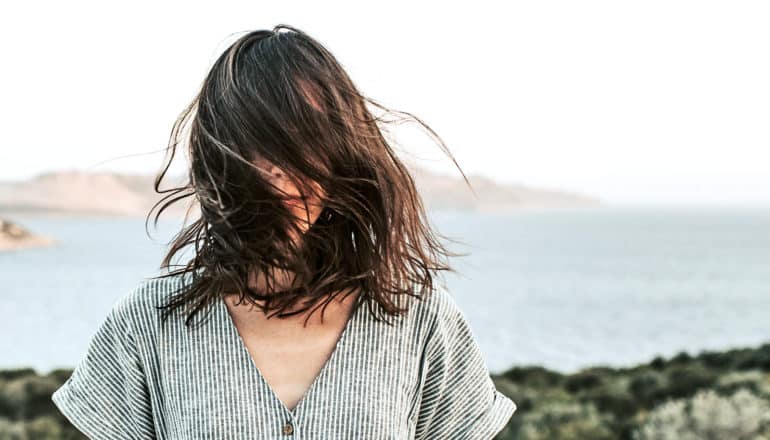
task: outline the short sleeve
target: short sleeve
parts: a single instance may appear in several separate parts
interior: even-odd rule
[[[61,412],[73,425],[90,439],[154,439],[155,433],[149,394],[144,373],[130,324],[125,318],[125,311],[121,300],[111,310],[91,338],[87,351],[66,382],[52,394],[52,400]]]
[[[503,429],[517,408],[514,402],[496,389],[479,346],[463,313],[448,293],[436,291],[444,297],[439,303],[436,322],[426,345],[425,375],[421,393],[416,425],[416,439],[489,440]]]

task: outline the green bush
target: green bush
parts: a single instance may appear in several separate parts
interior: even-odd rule
[[[770,344],[763,344],[760,348],[752,350],[747,348],[746,352],[746,356],[739,360],[736,365],[736,369],[742,370],[757,369],[764,371],[770,371]]]
[[[765,399],[770,400],[770,374],[757,370],[748,370],[746,371],[739,371],[727,373],[719,378],[714,386],[714,390],[721,394],[731,394],[742,388],[747,389],[758,396]]]
[[[526,367],[515,367],[508,370],[501,374],[502,378],[519,383],[524,383],[532,387],[545,388],[550,387],[561,386],[563,379],[563,375],[557,372],[554,372],[538,366],[530,366]]]
[[[580,401],[584,403],[590,402],[595,405],[599,411],[612,414],[617,417],[623,418],[633,416],[636,412],[638,408],[638,403],[635,397],[629,392],[627,380],[621,379],[617,379],[610,381],[606,381],[603,385],[578,394]]]
[[[30,375],[18,377],[7,382],[0,389],[0,407],[5,409],[10,407],[6,416],[14,420],[32,419],[42,415],[49,414],[55,409],[51,397],[54,391],[58,388],[59,384],[49,377],[45,376]]]
[[[18,422],[14,422],[4,417],[0,417],[0,440],[28,440],[24,428],[23,424]]]
[[[41,416],[27,423],[25,427],[26,433],[29,439],[42,440],[57,440],[62,439],[63,431],[61,424],[57,420],[50,416]]]
[[[576,403],[552,403],[540,407],[531,412],[520,415],[522,426],[514,438],[521,440],[608,440],[616,438],[609,426],[612,422],[612,418],[597,411],[593,405],[589,404],[585,405]]]
[[[666,397],[675,398],[681,398],[693,396],[698,390],[711,387],[716,380],[718,373],[707,369],[700,364],[695,363],[688,365],[677,365],[670,368],[668,372],[668,389]]]
[[[666,376],[660,372],[654,371],[643,371],[630,378],[628,387],[629,391],[634,397],[640,406],[644,408],[650,408],[666,394],[666,390],[668,383]]]
[[[0,370],[0,381],[6,381],[16,379],[21,377],[34,376],[38,376],[35,370],[31,368],[20,368],[17,369]]]
[[[648,414],[646,419],[636,432],[635,436],[637,440],[757,440],[770,434],[770,403],[745,389],[741,389],[729,396],[721,396],[712,390],[700,391],[690,398],[667,401]]]
[[[595,388],[603,384],[603,374],[592,370],[587,370],[568,376],[563,383],[566,390],[573,393],[581,391]]]

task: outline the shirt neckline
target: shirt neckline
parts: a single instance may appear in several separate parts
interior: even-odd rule
[[[357,321],[360,313],[359,309],[363,309],[364,304],[354,304],[346,323],[331,353],[324,364],[294,408],[290,410],[277,394],[254,362],[253,358],[249,352],[229,312],[223,296],[220,295],[216,301],[217,308],[223,315],[222,319],[227,327],[228,334],[235,342],[241,355],[245,356],[252,372],[257,378],[260,384],[267,392],[272,400],[284,411],[294,417],[298,416],[308,400],[313,398],[315,389],[319,387],[321,382],[329,375],[331,370],[336,367],[342,350],[347,346],[347,340],[351,338],[352,329]],[[361,301],[360,297],[355,299],[357,303]]]

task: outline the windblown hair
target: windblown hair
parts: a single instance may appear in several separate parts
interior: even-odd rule
[[[401,294],[422,299],[433,291],[437,271],[454,271],[445,257],[460,255],[446,250],[431,227],[411,174],[383,136],[382,123],[403,121],[374,118],[365,103],[388,110],[360,93],[334,56],[310,36],[289,25],[277,25],[271,30],[256,30],[241,36],[219,56],[201,86],[200,91],[175,122],[166,152],[167,162],[154,181],[155,192],[168,193],[149,210],[160,206],[154,220],[170,205],[192,195],[200,208],[200,217],[176,234],[160,267],[170,269],[173,257],[189,245],[194,245],[194,256],[180,268],[158,276],[191,275],[192,282],[169,299],[163,319],[173,310],[184,306],[188,312],[186,326],[196,313],[225,293],[236,293],[268,314],[286,316],[304,312],[321,301],[324,306],[337,295],[361,291],[354,308],[366,302],[372,315],[380,319],[373,306],[379,303],[381,315],[397,316],[408,311],[395,300]],[[313,194],[324,199],[319,218],[303,233],[298,229],[300,220],[283,204],[287,200],[296,200],[272,184],[269,175],[271,167],[284,171],[300,190],[302,204]],[[160,185],[171,164],[178,146],[186,144],[190,166],[185,185],[161,191]],[[276,290],[273,280],[276,269],[296,274],[297,283],[288,289]],[[258,292],[247,280],[255,272],[267,277],[267,290]],[[437,139],[445,153],[452,155],[432,129],[408,112],[397,112],[411,116]],[[303,237],[298,243],[291,239],[292,234]],[[285,314],[301,303],[304,307]]]

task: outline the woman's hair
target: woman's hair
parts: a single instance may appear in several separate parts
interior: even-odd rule
[[[200,217],[176,234],[160,268],[171,268],[172,257],[191,244],[195,255],[179,268],[157,278],[191,274],[191,281],[164,305],[164,321],[172,309],[184,306],[189,310],[186,326],[195,314],[225,292],[237,293],[266,312],[290,310],[300,302],[305,306],[286,315],[304,312],[323,299],[324,308],[335,295],[361,290],[356,307],[365,301],[374,315],[373,302],[387,315],[397,316],[407,311],[395,299],[402,294],[422,299],[434,289],[434,276],[440,271],[453,271],[445,257],[461,255],[444,249],[431,228],[412,176],[383,136],[382,122],[403,122],[373,117],[365,103],[388,110],[360,93],[334,56],[313,38],[290,25],[277,25],[271,30],[256,30],[241,36],[219,56],[201,86],[200,91],[175,122],[166,152],[167,162],[154,181],[155,192],[167,193],[150,211],[161,205],[154,220],[170,205],[192,195],[200,208]],[[283,203],[286,198],[265,175],[266,163],[284,171],[302,193],[302,204],[314,193],[323,199],[321,215],[303,234],[298,231],[297,219]],[[161,191],[160,184],[170,166],[178,145],[186,142],[190,165],[186,184]],[[272,279],[275,269],[295,272],[300,285],[279,291],[269,279],[266,291],[258,292],[248,284],[249,274],[255,272]],[[426,124],[407,112],[397,112],[411,116],[433,135],[447,155],[452,157],[442,141]],[[303,238],[298,243],[293,242],[291,230]]]

